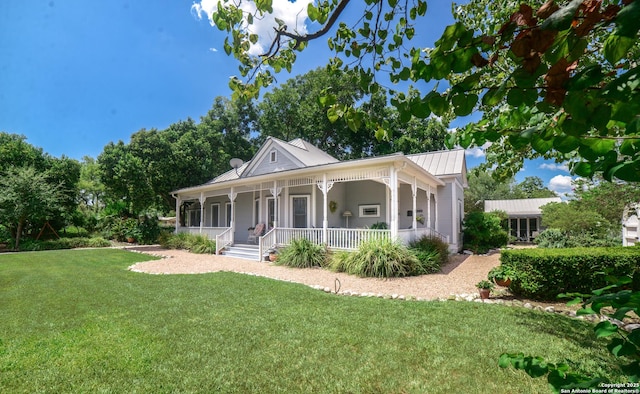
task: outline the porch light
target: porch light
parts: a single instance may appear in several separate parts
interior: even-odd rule
[[[351,211],[347,210],[345,211],[344,211],[342,216],[346,219],[346,225],[347,229],[349,227],[348,222],[349,217],[353,216],[352,215]]]

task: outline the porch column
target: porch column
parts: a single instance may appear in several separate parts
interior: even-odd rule
[[[277,181],[273,181],[273,188],[269,189],[274,198],[274,219],[273,228],[277,228],[278,226],[278,216],[279,218],[278,209],[279,209],[278,204],[278,197],[280,193],[281,189],[280,190],[277,186]],[[268,219],[268,209],[267,211],[267,221]]]
[[[176,206],[175,210],[176,214],[176,219],[175,230],[176,234],[178,234],[180,226],[181,221],[180,212],[180,207],[182,203],[180,196],[176,196]]]
[[[289,189],[288,182],[287,182],[284,187],[283,200],[283,217],[284,215],[283,222],[285,227],[292,227],[292,221],[289,217],[289,210],[290,212],[289,204]]]
[[[231,205],[231,214],[230,227],[233,234],[235,231],[235,200],[238,194],[234,192],[234,187],[231,187],[230,193],[228,195]]]
[[[457,245],[458,241],[459,229],[458,230],[459,223],[457,211],[458,210],[457,195],[456,186],[455,182],[452,182],[451,187],[452,193],[451,206],[451,210],[452,218],[451,216],[452,223],[451,227],[452,231],[452,239],[453,243]]]
[[[206,199],[203,192],[202,193],[201,191],[199,200],[200,204],[200,220],[199,233],[202,233],[203,228],[204,216],[204,204]]]
[[[412,189],[412,195],[413,203],[412,210],[413,208],[412,223],[412,227],[414,231],[414,241],[417,237],[417,204],[416,200],[417,194],[417,181],[415,176],[413,179],[413,184],[411,185]]]
[[[318,187],[322,191],[323,195],[323,221],[322,242],[327,245],[328,241],[328,193],[333,186],[333,182],[328,182],[327,179],[326,172],[323,176],[322,183],[318,182],[316,183]]]
[[[431,185],[429,185],[426,193],[427,197],[427,228],[428,228],[432,230],[434,229],[431,226]]]
[[[393,239],[397,238],[398,234],[398,180],[396,167],[392,165],[390,168],[390,178],[391,200],[391,217],[390,228],[392,240]]]

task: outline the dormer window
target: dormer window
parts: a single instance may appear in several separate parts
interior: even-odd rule
[[[277,162],[277,152],[278,151],[274,150],[270,152],[270,163],[273,163]]]

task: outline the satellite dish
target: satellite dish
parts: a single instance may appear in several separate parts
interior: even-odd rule
[[[235,170],[236,174],[239,176],[238,172],[237,171],[244,163],[242,159],[236,158],[232,158],[229,163],[231,167]]]

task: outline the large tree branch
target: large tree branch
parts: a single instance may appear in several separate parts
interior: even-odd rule
[[[307,42],[318,38],[326,34],[331,29],[342,13],[350,1],[351,0],[341,0],[323,27],[315,33],[304,35],[293,33],[281,28],[280,29],[274,28],[276,35],[268,51],[260,56],[263,57],[269,57],[275,55],[272,52],[274,48],[280,48],[280,41],[282,36],[287,37],[296,41],[296,46],[301,42]]]

